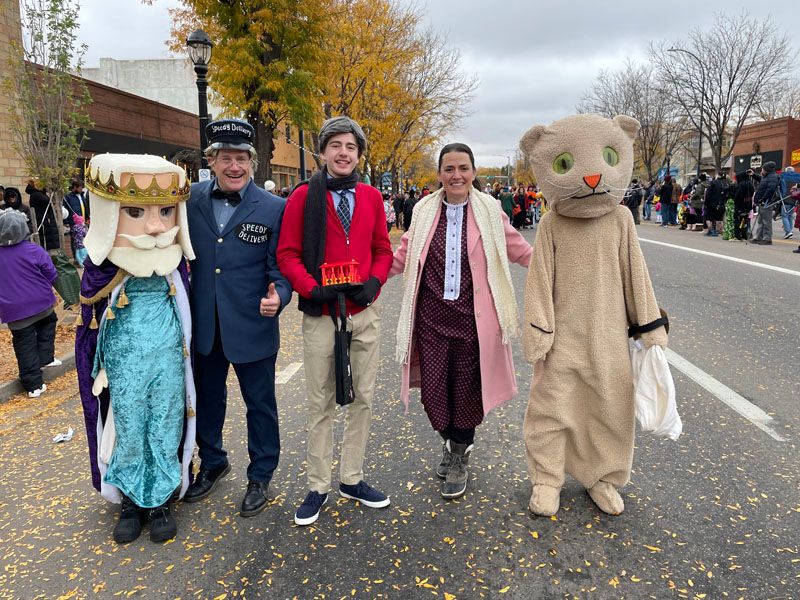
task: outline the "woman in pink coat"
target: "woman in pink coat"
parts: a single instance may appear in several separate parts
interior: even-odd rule
[[[403,368],[401,397],[408,408],[410,387],[420,387],[422,403],[433,427],[444,439],[442,459],[437,468],[437,475],[444,479],[441,495],[445,498],[457,498],[465,493],[469,474],[467,467],[477,427],[490,410],[511,399],[517,391],[510,341],[518,333],[518,310],[508,263],[514,262],[527,267],[531,256],[531,246],[511,225],[496,199],[474,188],[476,172],[472,151],[467,145],[457,143],[444,146],[439,155],[438,177],[441,188],[418,202],[410,230],[405,233],[395,254],[390,276],[405,273],[404,294],[397,331],[397,357]]]

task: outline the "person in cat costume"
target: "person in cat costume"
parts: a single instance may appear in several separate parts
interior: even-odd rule
[[[92,157],[85,175],[94,219],[84,242],[89,255],[84,264],[75,347],[76,366],[86,428],[93,485],[107,501],[122,505],[112,538],[118,543],[128,543],[138,538],[146,522],[153,542],[163,542],[176,536],[177,526],[168,505],[175,492],[182,497],[190,482],[189,468],[195,441],[195,397],[190,355],[192,327],[188,296],[189,285],[186,258],[194,258],[188,231],[185,202],[189,195],[189,185],[184,170],[160,157],[144,155],[104,154]]]
[[[519,143],[552,210],[542,217],[537,230],[525,293],[523,329],[523,346],[527,360],[535,366],[524,424],[524,436],[529,473],[533,485],[529,508],[535,515],[552,516],[558,511],[565,474],[569,474],[583,485],[596,505],[605,513],[617,515],[625,509],[618,489],[627,483],[632,465],[634,436],[634,393],[628,342],[629,333],[637,330],[646,346],[667,345],[666,319],[661,317],[630,210],[619,203],[632,174],[633,146],[640,124],[628,115],[609,119],[596,115],[576,115],[530,129]]]

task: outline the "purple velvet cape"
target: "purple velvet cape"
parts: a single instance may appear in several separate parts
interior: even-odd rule
[[[75,358],[78,381],[86,428],[93,487],[100,491],[101,478],[97,458],[98,451],[97,424],[98,414],[105,423],[109,405],[109,393],[106,387],[98,398],[92,394],[93,379],[92,374],[99,330],[89,327],[94,315],[99,325],[109,300],[105,298],[93,305],[80,305],[82,324],[76,329]],[[107,260],[99,266],[94,265],[88,257],[84,263],[84,271],[81,283],[81,297],[91,298],[112,280],[119,270],[117,266]],[[189,276],[186,262],[183,258],[177,267],[188,296],[189,290]],[[187,426],[184,422],[184,437]],[[183,447],[183,438],[179,448]]]

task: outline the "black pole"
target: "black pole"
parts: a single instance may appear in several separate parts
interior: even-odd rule
[[[698,151],[697,173],[696,174],[699,181],[701,171],[702,149],[702,142],[704,119],[704,110],[703,112],[704,104],[705,82],[705,72],[701,62],[701,99],[700,122],[699,130]]]
[[[298,132],[299,152],[299,160],[300,172],[298,181],[303,181],[306,177],[306,162],[304,142],[304,131],[301,127]]]
[[[207,146],[206,127],[209,121],[207,102],[207,81],[206,77],[208,69],[208,66],[204,64],[195,64],[194,69],[197,76],[197,81],[199,108],[200,140],[200,147],[201,169],[208,169],[208,164],[204,152]]]

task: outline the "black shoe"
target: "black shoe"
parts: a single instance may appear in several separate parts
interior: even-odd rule
[[[791,252],[796,253],[800,254],[800,247],[799,247]]]
[[[473,448],[473,444],[457,444],[449,440],[447,444],[452,456],[450,467],[445,480],[442,485],[441,492],[442,497],[446,499],[453,499],[461,497],[465,493],[469,477],[468,465],[471,452]]]
[[[129,543],[137,539],[141,534],[143,522],[142,513],[142,509],[135,504],[132,500],[123,494],[119,520],[113,531],[113,538],[116,543],[121,544]]]
[[[442,458],[440,462],[437,467],[436,472],[437,476],[443,479],[446,478],[451,466],[453,455],[448,448],[446,440],[442,447]]]
[[[169,507],[166,502],[165,504],[156,508],[150,509],[148,517],[148,522],[150,529],[150,537],[151,541],[158,543],[173,539],[177,533],[177,525],[175,519],[170,513]]]
[[[241,504],[240,515],[243,517],[249,517],[254,516],[261,512],[266,507],[269,502],[269,483],[265,483],[250,481],[249,480],[246,493]]]
[[[216,469],[210,470],[201,467],[194,481],[187,490],[183,498],[184,502],[191,503],[199,501],[205,498],[211,494],[221,479],[231,471],[230,463]]]

